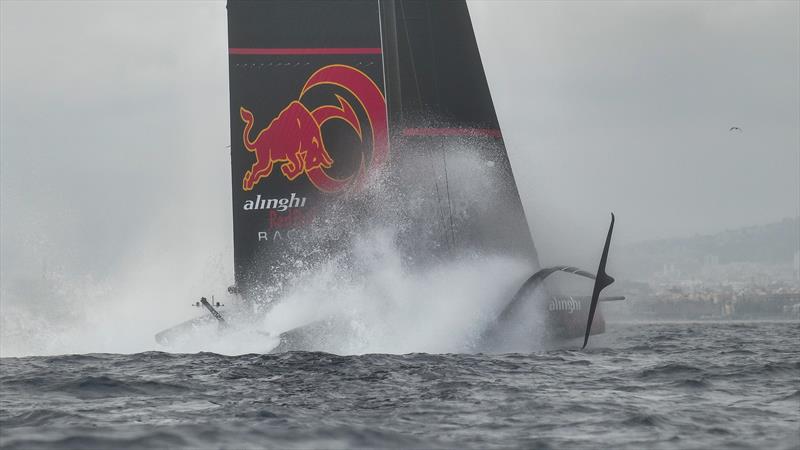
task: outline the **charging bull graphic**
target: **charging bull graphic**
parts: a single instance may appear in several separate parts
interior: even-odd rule
[[[263,179],[268,178],[279,164],[280,173],[291,181],[305,173],[314,186],[325,192],[335,192],[364,180],[368,170],[376,170],[382,166],[388,155],[388,125],[385,99],[379,87],[365,74],[354,67],[342,65],[329,65],[318,70],[310,76],[301,90],[298,99],[293,101],[285,108],[263,129],[251,140],[251,135],[255,119],[253,113],[244,107],[240,107],[240,115],[245,124],[243,135],[243,143],[246,150],[255,154],[256,160],[244,175],[242,186],[245,191],[249,191]],[[342,89],[352,95],[366,115],[371,133],[372,151],[370,156],[363,155],[355,173],[343,179],[334,178],[326,172],[335,162],[326,148],[321,128],[328,120],[342,120],[351,127],[359,139],[363,141],[362,126],[352,105],[340,95],[334,95],[339,105],[326,105],[310,110],[302,103],[303,96],[313,88],[326,85]]]

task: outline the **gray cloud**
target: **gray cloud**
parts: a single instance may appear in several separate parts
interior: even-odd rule
[[[123,260],[155,245],[165,252],[183,252],[195,247],[223,249],[229,243],[229,159],[225,147],[229,142],[227,100],[227,55],[225,9],[222,3],[192,3],[4,2],[2,18],[2,220],[4,269],[24,263],[34,253],[75,265],[74,269],[104,273],[116,271]]]
[[[587,237],[600,238],[608,209],[616,210],[619,220],[618,237],[623,241],[701,233],[766,222],[797,214],[800,202],[800,131],[800,10],[797,2],[472,2],[470,6],[490,84],[532,226],[547,254],[558,255],[558,241],[577,239],[581,246],[590,245]],[[743,134],[728,133],[730,126],[741,126]]]

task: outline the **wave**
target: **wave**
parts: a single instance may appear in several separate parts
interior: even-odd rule
[[[671,376],[686,375],[701,375],[705,372],[700,368],[684,364],[672,363],[664,364],[642,370],[639,374],[639,378],[647,378]]]

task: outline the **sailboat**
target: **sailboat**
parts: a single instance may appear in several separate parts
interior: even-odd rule
[[[465,1],[383,0],[282,0],[260,1],[228,0],[228,16],[232,190],[235,285],[228,290],[242,299],[247,311],[219,312],[219,304],[203,299],[197,303],[210,311],[202,320],[215,320],[223,327],[234,326],[236,320],[267,312],[286,288],[293,273],[338,257],[341,264],[359,265],[350,251],[353,242],[377,222],[396,226],[395,241],[410,264],[423,269],[464,254],[503,255],[524,260],[532,273],[482,334],[480,349],[502,350],[508,329],[543,328],[548,339],[584,338],[584,347],[590,334],[603,332],[605,324],[597,303],[623,297],[600,297],[600,291],[614,280],[604,272],[613,225],[613,215],[597,275],[567,265],[542,269],[516,186]],[[556,272],[596,279],[592,295],[572,296],[542,294],[544,279]],[[277,350],[315,350],[313,335],[330,332],[330,320],[314,321],[282,334]],[[165,345],[198,323],[197,319],[157,334],[156,339]],[[546,319],[534,324],[527,318],[533,313]]]

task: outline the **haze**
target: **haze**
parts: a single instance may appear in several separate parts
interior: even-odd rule
[[[617,242],[696,234],[773,221],[800,214],[800,2],[509,2],[493,1],[470,3],[476,35],[521,194],[541,257],[547,263],[595,261],[611,210],[618,216]],[[208,270],[231,278],[231,230],[226,15],[224,2],[1,2],[0,67],[0,220],[3,283],[18,275],[35,276],[56,266],[67,273],[100,279],[122,272],[154,275],[201,292],[203,283],[225,283],[208,276],[198,282],[196,274]]]

